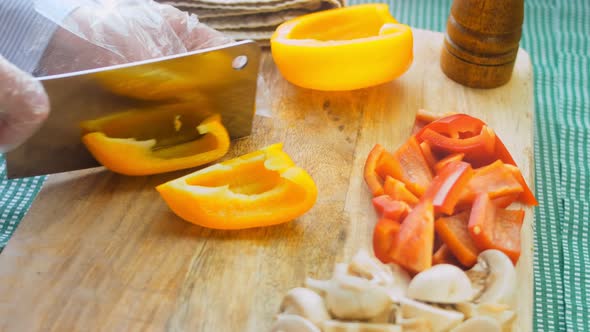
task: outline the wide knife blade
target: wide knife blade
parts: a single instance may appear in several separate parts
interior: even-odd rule
[[[81,123],[132,112],[135,116],[139,115],[136,122],[139,130],[145,121],[141,121],[141,114],[153,114],[156,110],[192,109],[198,114],[190,121],[215,113],[219,114],[232,139],[250,135],[255,108],[256,86],[260,55],[260,48],[254,41],[243,41],[228,45],[167,57],[98,69],[39,78],[49,96],[51,112],[47,120],[37,132],[21,146],[6,154],[7,178],[17,178],[63,172],[100,166],[83,145]],[[192,140],[199,137],[195,130],[180,130],[176,128],[178,132],[171,135],[169,130],[154,133],[157,137],[131,137],[139,140],[157,138],[155,149]],[[170,128],[175,127],[170,120]],[[182,128],[192,128],[188,124]]]

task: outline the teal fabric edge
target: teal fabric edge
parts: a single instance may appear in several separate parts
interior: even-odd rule
[[[8,180],[6,176],[6,164],[4,156],[0,154],[0,252],[5,247],[12,235],[23,218],[28,211],[37,195],[41,189],[46,179],[46,176],[33,177],[29,178],[15,179]]]

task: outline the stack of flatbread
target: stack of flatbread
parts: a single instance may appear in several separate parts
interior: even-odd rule
[[[262,44],[267,45],[270,38],[277,26],[287,20],[312,12],[334,8],[342,7],[345,0],[159,0],[159,2],[169,4],[181,9],[198,15],[200,21],[238,40],[251,39],[258,41]]]

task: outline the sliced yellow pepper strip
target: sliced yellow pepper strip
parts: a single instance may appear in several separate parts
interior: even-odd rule
[[[209,228],[222,229],[240,229],[274,225],[290,221],[308,211],[315,203],[317,196],[317,188],[313,180],[306,171],[296,166],[289,156],[282,149],[282,144],[278,143],[255,152],[210,166],[183,177],[171,181],[161,185],[156,188],[173,212],[186,221]]]
[[[203,136],[184,143],[176,144],[156,149],[157,139],[137,140],[133,138],[118,138],[110,137],[102,131],[93,131],[84,135],[82,141],[97,161],[107,168],[114,172],[129,175],[146,175],[166,172],[199,166],[219,159],[227,153],[230,143],[228,132],[222,124],[220,115],[214,115],[207,118],[196,127],[196,131]],[[102,120],[86,123],[83,127],[96,129],[101,127],[111,125],[109,129],[114,132],[121,131],[121,122],[125,123],[124,119],[113,118],[111,122]],[[181,125],[176,117],[170,126],[178,130]]]
[[[282,75],[293,84],[306,88],[321,90],[350,90],[368,87],[391,81],[404,73],[411,65],[413,58],[413,38],[411,29],[406,25],[400,24],[390,15],[388,6],[384,4],[366,4],[323,11],[301,16],[280,25],[271,38],[271,49],[273,58]]]

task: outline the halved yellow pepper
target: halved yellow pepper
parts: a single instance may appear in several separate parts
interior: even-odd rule
[[[186,221],[209,228],[220,229],[240,229],[274,225],[290,221],[308,211],[315,203],[317,196],[317,188],[313,180],[307,172],[294,164],[289,155],[282,151],[282,144],[278,143],[242,156],[207,167],[188,175],[163,184],[156,188],[173,212]]]
[[[221,122],[220,115],[211,115],[201,122],[196,127],[191,125],[195,123],[195,118],[188,118],[190,114],[181,112],[173,116],[174,112],[161,112],[157,110],[152,112],[130,112],[111,116],[83,123],[82,127],[87,133],[82,136],[82,141],[96,160],[111,171],[127,175],[146,175],[166,172],[199,166],[219,159],[227,153],[230,143],[228,132]],[[169,118],[165,126],[161,124],[163,118]],[[166,132],[177,132],[177,134],[165,136]],[[157,126],[150,126],[150,122],[161,123]],[[187,118],[185,125],[180,119]]]
[[[350,90],[363,88],[391,81],[405,72],[411,65],[413,58],[413,38],[411,29],[406,25],[400,24],[390,15],[388,6],[384,4],[365,4],[323,11],[298,17],[279,26],[271,38],[271,47],[273,59],[283,76],[292,83],[301,87],[322,90]]]

